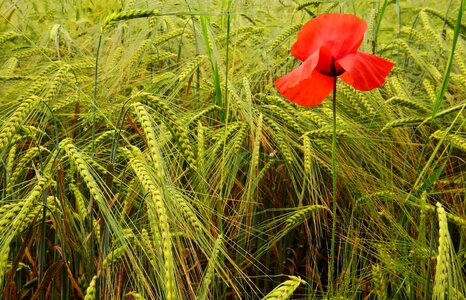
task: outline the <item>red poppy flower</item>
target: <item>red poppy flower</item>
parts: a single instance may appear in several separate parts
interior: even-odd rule
[[[334,78],[338,77],[348,84],[359,90],[365,91],[380,87],[384,82],[394,64],[387,60],[373,55],[357,51],[362,42],[367,25],[365,21],[355,16],[347,14],[323,14],[307,22],[298,33],[298,39],[292,47],[291,52],[294,56],[303,62],[299,67],[283,77],[275,81],[275,86],[280,93],[289,100],[304,106],[314,106],[320,104],[333,89]]]

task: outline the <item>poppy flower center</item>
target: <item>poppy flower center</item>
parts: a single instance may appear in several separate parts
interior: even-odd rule
[[[319,64],[318,67],[318,71],[322,74],[331,77],[337,77],[341,75],[345,72],[345,70],[339,66],[337,66],[335,60],[333,56],[332,55],[331,60],[329,65],[325,65]]]

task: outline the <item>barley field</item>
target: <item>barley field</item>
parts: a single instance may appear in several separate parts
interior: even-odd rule
[[[0,299],[162,299],[167,300],[202,299],[466,299],[466,0],[354,0],[257,0],[61,0],[1,0],[0,5]],[[339,80],[337,84],[335,125],[331,96],[315,107],[304,107],[287,100],[274,88],[274,82],[301,64],[289,51],[304,23],[328,12],[356,15],[368,24],[360,50],[380,56],[396,64],[380,88],[362,92]],[[334,132],[336,147],[331,147]]]

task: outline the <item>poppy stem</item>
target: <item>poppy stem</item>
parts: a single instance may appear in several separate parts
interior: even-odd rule
[[[330,264],[328,274],[328,298],[332,297],[333,293],[333,283],[335,252],[336,226],[337,199],[337,177],[336,170],[337,172],[336,157],[336,105],[337,83],[337,78],[335,75],[333,86],[333,103],[332,101],[333,120],[332,149],[331,147],[332,153],[332,228],[331,239],[330,260]]]

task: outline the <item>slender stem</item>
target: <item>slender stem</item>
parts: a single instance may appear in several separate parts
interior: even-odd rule
[[[102,33],[99,37],[96,54],[95,69],[94,85],[93,98],[93,112],[92,133],[92,155],[95,155],[95,145],[96,125],[96,120],[97,100],[97,95],[98,75],[98,71],[99,55],[102,39]]]
[[[39,247],[39,269],[38,276],[39,282],[43,282],[42,281],[45,275],[46,251],[46,224],[45,220],[47,219],[46,214],[47,196],[45,192],[42,192],[41,196],[43,208],[42,209],[41,231],[41,235]],[[39,300],[41,300],[45,299],[45,294],[43,290],[39,295]]]
[[[96,54],[95,67],[94,86],[92,102],[93,103],[92,134],[92,155],[95,155],[95,147],[96,125],[97,98],[98,73],[99,56],[102,40],[102,34],[100,34],[97,47]],[[91,236],[89,245],[90,249],[90,258],[96,257],[94,256],[95,250],[95,240],[93,218],[89,218],[88,226],[88,230]],[[91,258],[90,267],[91,274],[94,274],[94,264]],[[90,212],[92,213],[93,202],[91,198],[90,208],[91,206]],[[97,296],[100,292],[100,289],[97,290]]]
[[[331,238],[330,261],[330,265],[328,274],[329,292],[328,290],[329,299],[333,294],[333,277],[334,271],[335,249],[336,225],[337,199],[337,177],[336,170],[337,172],[336,157],[336,104],[337,82],[337,77],[334,77],[333,96],[333,124],[332,147],[332,207],[332,229]]]

